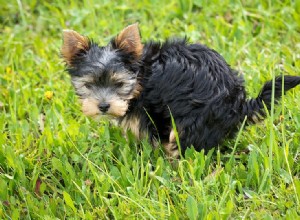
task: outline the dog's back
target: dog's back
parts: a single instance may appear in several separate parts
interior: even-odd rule
[[[224,136],[235,130],[242,117],[240,114],[245,98],[245,93],[243,85],[243,79],[236,74],[219,54],[203,45],[195,44],[188,44],[183,40],[176,40],[167,42],[161,45],[153,43],[145,44],[143,58],[148,66],[144,67],[144,72],[141,73],[143,91],[139,100],[145,108],[148,114],[144,117],[151,117],[155,125],[151,125],[147,124],[148,129],[159,137],[162,142],[168,142],[170,133],[172,129],[171,120],[171,114],[174,119],[180,136],[181,145],[185,151],[185,147],[193,145],[198,150],[203,148],[207,149],[217,145]]]

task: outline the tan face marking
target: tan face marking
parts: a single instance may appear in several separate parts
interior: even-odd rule
[[[85,99],[81,99],[82,108],[82,112],[87,116],[96,117],[94,116],[101,115],[108,115],[116,117],[121,117],[125,115],[128,108],[128,104],[127,101],[119,100],[114,100],[109,102],[110,106],[108,110],[108,111],[103,114],[99,109],[100,102],[99,101],[99,100],[92,98],[83,98]]]
[[[95,99],[91,98],[84,98],[86,99],[81,99],[82,109],[82,111],[85,115],[93,117],[101,113],[100,112],[100,111],[98,107],[99,103],[99,101]]]
[[[127,111],[128,107],[128,102],[123,100],[112,100],[109,102],[110,106],[109,111],[108,109],[107,114],[117,117],[121,117],[125,115]]]

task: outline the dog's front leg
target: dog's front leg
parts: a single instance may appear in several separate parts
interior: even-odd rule
[[[172,129],[169,136],[169,142],[165,143],[163,143],[164,150],[168,158],[172,160],[173,159],[178,159],[180,155],[180,153],[176,142],[175,133],[173,129]]]

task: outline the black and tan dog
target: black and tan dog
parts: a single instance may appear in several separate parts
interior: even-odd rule
[[[81,100],[83,113],[93,117],[106,115],[117,121],[125,130],[130,129],[138,139],[147,138],[156,146],[159,139],[169,156],[175,158],[179,156],[179,152],[171,120],[173,116],[176,126],[180,142],[182,154],[187,147],[194,146],[196,150],[209,149],[218,145],[226,137],[230,137],[234,135],[242,121],[247,117],[248,122],[254,122],[264,114],[264,105],[270,109],[272,97],[272,81],[267,82],[263,87],[257,98],[247,100],[243,80],[226,62],[217,52],[200,44],[189,44],[184,40],[169,40],[163,43],[149,42],[142,44],[137,23],[133,24],[123,30],[105,46],[100,46],[74,31],[68,30],[63,33],[62,55],[65,61],[77,94]],[[300,83],[300,76],[280,76],[275,79],[275,86],[274,90],[275,98],[280,98],[282,93],[282,86],[286,92]]]

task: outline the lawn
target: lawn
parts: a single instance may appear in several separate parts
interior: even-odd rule
[[[162,40],[173,36],[186,37],[191,42],[200,42],[216,50],[225,57],[228,63],[244,76],[249,97],[256,96],[264,82],[281,74],[300,75],[300,1],[260,1],[172,0],[118,1],[100,0],[67,1],[63,0],[50,1],[24,0],[8,1],[0,0],[0,219],[237,219],[300,219],[300,213],[300,87],[288,92],[274,109],[268,112],[268,117],[258,124],[243,128],[235,138],[227,141],[207,154],[189,149],[176,166],[172,166],[160,149],[153,150],[145,140],[139,144],[131,135],[125,138],[118,127],[112,127],[105,121],[94,121],[82,115],[79,104],[60,55],[62,29],[73,29],[92,38],[101,44],[105,44],[124,27],[138,21],[143,40]]]

